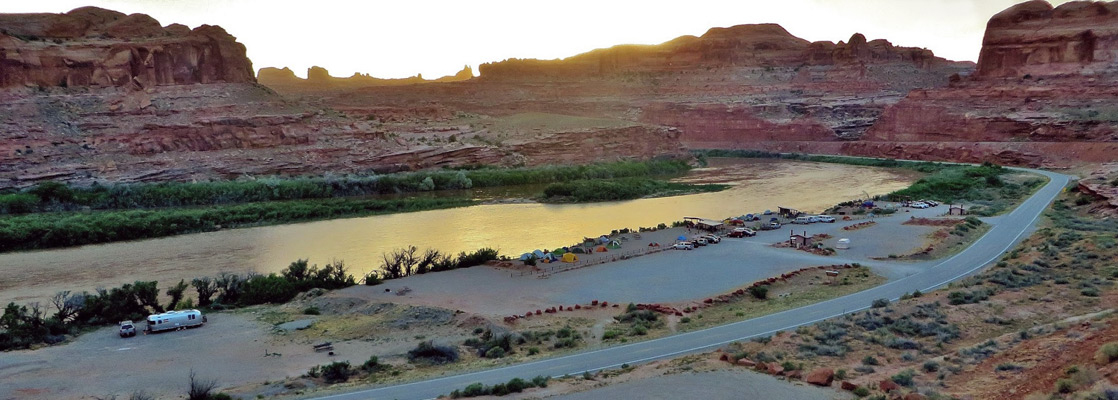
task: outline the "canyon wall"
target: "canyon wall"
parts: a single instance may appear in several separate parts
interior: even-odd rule
[[[1055,7],[1043,0],[1033,0],[1016,5],[995,15],[988,23],[975,76],[982,78],[1018,78],[1028,75],[1033,77],[1074,74],[1093,74],[1113,72],[1118,62],[1118,3],[1110,2],[1074,1]]]
[[[489,80],[532,80],[581,79],[623,73],[692,71],[703,68],[834,66],[897,63],[906,63],[925,69],[956,65],[925,49],[897,47],[882,39],[869,41],[861,34],[854,34],[848,42],[810,42],[792,35],[778,24],[756,24],[711,29],[700,37],[683,36],[658,45],[622,45],[588,52],[560,60],[511,59],[503,61],[483,64],[479,67],[481,78]]]
[[[1045,1],[1029,1],[1012,7],[994,16],[988,26],[975,76],[958,80],[947,87],[912,91],[901,101],[885,110],[880,118],[868,131],[862,140],[898,143],[941,141],[947,143],[985,142],[988,147],[1003,141],[1005,148],[1031,148],[1038,156],[1064,162],[1113,160],[1114,156],[1084,150],[1090,146],[1113,149],[1118,139],[1118,79],[1118,3],[1072,1],[1055,8]],[[1097,143],[1085,146],[1071,145],[1079,142]]]
[[[94,7],[83,7],[64,14],[0,14],[0,87],[36,86],[41,87],[135,86],[140,87],[193,84],[255,82],[252,67],[244,46],[220,27],[205,25],[192,29],[176,23],[163,28],[159,22],[144,14],[130,15]]]

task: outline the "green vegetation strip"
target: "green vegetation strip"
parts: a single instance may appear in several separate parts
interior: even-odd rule
[[[173,182],[149,184],[94,185],[89,187],[73,187],[54,182],[46,182],[30,189],[0,194],[0,214],[16,214],[59,211],[155,208],[237,204],[272,201],[318,199],[475,188],[588,180],[680,174],[689,170],[690,166],[682,160],[656,160],[652,161],[628,161],[570,166],[545,166],[526,168],[468,167],[470,169],[410,172],[379,175],[355,175],[336,177],[267,178],[254,180],[188,183]]]
[[[1018,182],[1005,179],[1004,175],[1013,171],[997,165],[986,163],[976,166],[919,161],[906,161],[902,160],[770,152],[751,150],[693,150],[702,163],[708,157],[728,157],[774,159],[832,163],[863,166],[909,169],[929,174],[907,188],[896,191],[882,197],[893,201],[929,199],[948,203],[969,202],[978,205],[969,212],[981,216],[997,215],[1010,209],[1046,183],[1045,177],[1031,178]]]
[[[729,185],[709,184],[697,185],[671,182],[647,178],[624,178],[611,180],[583,180],[551,184],[545,188],[542,202],[588,202],[626,200],[648,197],[660,197],[705,192],[712,192],[725,190]]]
[[[322,219],[427,210],[468,206],[475,202],[462,198],[410,198],[389,200],[343,199],[304,200],[175,209],[138,210],[120,210],[84,213],[78,212],[45,213],[11,216],[0,219],[0,251],[28,250],[160,237],[225,228],[294,222]]]
[[[824,155],[817,155],[794,153],[782,153],[753,150],[703,149],[691,150],[702,164],[709,157],[748,158],[777,159],[814,162],[820,162],[864,166],[895,168],[904,168],[929,173],[957,166],[958,165],[934,162],[887,159]]]

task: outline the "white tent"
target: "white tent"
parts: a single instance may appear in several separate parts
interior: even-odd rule
[[[836,245],[835,248],[838,249],[849,249],[850,247],[850,239],[846,238],[843,238],[838,240]]]

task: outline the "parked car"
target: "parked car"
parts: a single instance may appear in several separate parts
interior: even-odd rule
[[[930,207],[927,203],[917,202],[910,204],[910,207],[920,209],[926,209]]]
[[[764,215],[771,215],[773,214],[771,210],[765,210],[764,213]]]
[[[683,250],[693,250],[694,248],[695,247],[691,244],[686,242],[680,242],[682,243],[677,243],[671,246],[672,249]]]
[[[697,246],[705,246],[709,244],[709,243],[705,238],[701,237],[697,237],[692,240],[692,243],[696,245]]]
[[[819,217],[818,215],[819,221],[819,222],[828,223],[833,223],[837,221],[834,217],[827,215],[820,215]]]
[[[744,237],[752,237],[756,235],[756,232],[750,229],[746,228],[736,228],[727,235],[733,237],[739,238]]]
[[[799,216],[801,217],[796,217],[793,221],[793,223],[798,224],[809,224],[816,221],[812,221],[811,217],[807,216]]]
[[[939,205],[940,203],[936,201],[932,200],[921,200],[921,202],[927,204],[932,207],[935,207]]]
[[[721,238],[716,235],[704,235],[701,237],[705,239],[711,244],[715,244],[720,243],[721,239]]]
[[[119,327],[119,335],[123,338],[128,337],[132,337],[136,335],[136,330],[135,326],[132,321],[122,321],[118,323]]]

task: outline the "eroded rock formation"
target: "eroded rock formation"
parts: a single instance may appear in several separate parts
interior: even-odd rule
[[[692,71],[700,68],[791,67],[833,65],[858,66],[892,63],[908,63],[922,69],[956,66],[953,62],[937,57],[928,49],[896,47],[884,39],[869,41],[861,34],[854,34],[848,43],[817,42],[812,43],[792,35],[777,24],[755,24],[711,29],[700,37],[683,36],[659,45],[624,45],[592,51],[560,60],[511,59],[499,62],[482,64],[479,69],[482,78],[489,80],[539,80],[574,79],[605,76],[618,73]]]
[[[1091,75],[1114,71],[1118,62],[1118,3],[1110,2],[1074,1],[1055,7],[1043,0],[1033,0],[1016,5],[995,15],[988,23],[978,64],[976,75],[982,78],[996,78],[1032,76],[1037,77],[1054,75],[1081,74]]]
[[[0,87],[36,86],[40,87],[133,86],[141,87],[222,82],[231,83],[256,82],[244,46],[220,27],[204,25],[192,30],[182,25],[174,24],[164,27],[151,17],[143,14],[130,15],[94,7],[83,7],[64,14],[0,14]]]

